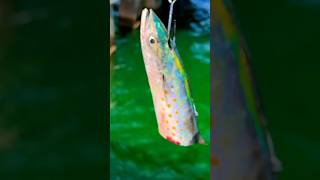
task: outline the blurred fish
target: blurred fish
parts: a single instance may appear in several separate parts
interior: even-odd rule
[[[212,2],[213,16],[212,29],[213,34],[211,44],[213,51],[213,61],[211,71],[213,79],[213,88],[211,88],[212,108],[211,110],[213,119],[211,135],[213,142],[211,148],[211,158],[212,178],[216,180],[236,180],[240,179],[251,180],[270,180],[275,179],[275,172],[279,172],[282,167],[280,162],[276,156],[273,147],[270,134],[267,128],[265,117],[259,102],[257,93],[251,71],[249,61],[249,57],[244,43],[233,19],[230,1],[224,0],[216,0]]]
[[[180,146],[188,146],[197,143],[203,144],[204,140],[200,137],[197,125],[197,113],[192,99],[187,76],[183,68],[182,62],[177,50],[173,44],[169,42],[170,38],[166,29],[162,22],[152,10],[144,9],[142,12],[140,34],[141,46],[146,70],[151,91],[158,124],[159,133],[168,140]]]

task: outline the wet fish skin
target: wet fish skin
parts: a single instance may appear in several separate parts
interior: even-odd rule
[[[159,133],[166,139],[180,146],[189,146],[196,143],[205,143],[200,136],[197,124],[197,117],[195,107],[192,99],[187,76],[183,68],[182,62],[175,48],[171,49],[168,43],[169,39],[166,28],[158,17],[152,10],[145,9],[142,11],[140,33],[141,46],[144,62],[149,84],[151,90],[158,126]]]

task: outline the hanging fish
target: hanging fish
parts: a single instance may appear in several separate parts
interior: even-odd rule
[[[167,30],[161,21],[152,10],[144,9],[141,16],[140,38],[143,57],[150,87],[157,119],[159,133],[168,140],[180,146],[187,146],[198,143],[204,144],[204,140],[200,136],[197,124],[197,113],[192,99],[187,77],[183,67],[181,59],[178,54],[177,49],[169,42],[170,40]]]

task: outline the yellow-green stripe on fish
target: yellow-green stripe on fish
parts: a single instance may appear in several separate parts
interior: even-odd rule
[[[189,146],[198,143],[202,144],[204,141],[200,136],[197,124],[197,114],[192,100],[187,77],[180,58],[175,48],[170,48],[168,42],[169,38],[165,27],[161,21],[152,10],[145,9],[142,11],[140,33],[141,47],[149,84],[151,91],[156,115],[159,133],[166,139],[180,146]]]

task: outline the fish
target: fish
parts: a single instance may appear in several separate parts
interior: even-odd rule
[[[197,123],[197,117],[198,115],[191,94],[188,77],[183,67],[182,61],[176,47],[169,43],[170,39],[168,35],[167,30],[162,22],[152,9],[144,8],[141,15],[140,32],[140,37],[142,53],[149,85],[151,91],[159,132],[162,137],[179,146],[190,146],[194,144],[205,144],[204,140],[200,135]]]
[[[216,0],[210,5],[213,12],[212,27],[211,46],[213,49],[213,60],[211,66],[211,74],[213,85],[211,89],[211,104],[212,125],[211,128],[211,166],[212,178],[218,180],[233,180],[237,179],[256,180],[271,180],[276,179],[276,175],[282,170],[282,165],[276,154],[267,125],[267,121],[262,109],[250,65],[250,57],[234,18],[231,3],[227,0]]]

